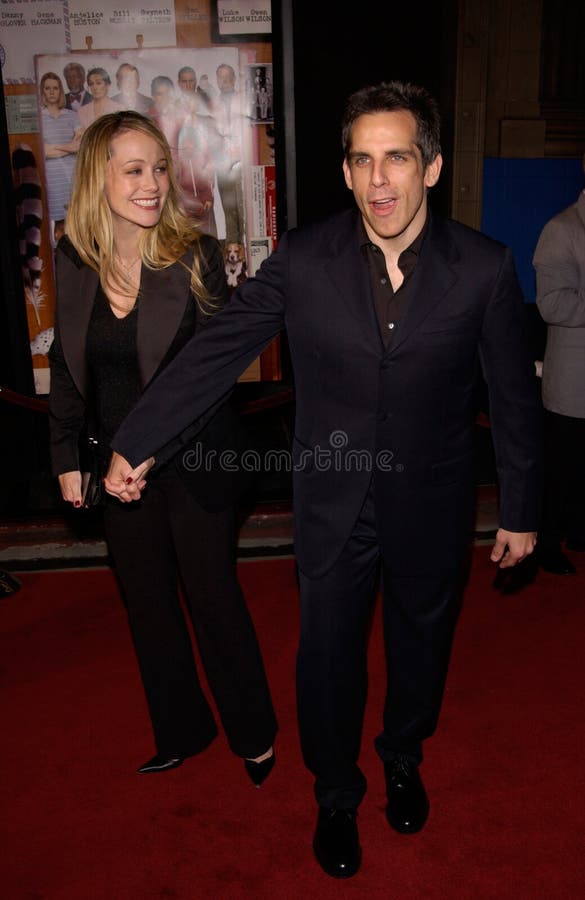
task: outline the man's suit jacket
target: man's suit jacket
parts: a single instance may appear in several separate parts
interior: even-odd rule
[[[212,396],[219,396],[282,327],[287,330],[295,381],[296,419],[292,456],[297,562],[311,578],[330,569],[353,529],[373,474],[379,536],[385,559],[395,572],[407,575],[453,571],[460,563],[472,530],[474,399],[480,360],[489,386],[490,412],[499,477],[501,526],[513,531],[536,530],[539,513],[539,389],[523,330],[524,308],[510,252],[498,243],[458,223],[432,218],[412,279],[412,300],[389,348],[384,349],[375,316],[367,266],[358,245],[355,211],[347,211],[318,224],[289,231],[255,277],[244,282],[202,335],[194,338],[147,392],[115,436],[112,447],[136,465],[203,411]]]
[[[585,418],[585,190],[577,202],[554,217],[543,228],[533,258],[536,273],[537,291],[536,302],[541,315],[547,325],[547,337],[543,368],[542,396],[545,409],[567,416]]]
[[[152,98],[139,92],[131,97],[120,92],[112,96],[112,100],[120,105],[123,109],[127,109],[137,111],[141,113],[146,114],[152,105]]]
[[[79,102],[79,106],[83,106],[88,104],[93,101],[93,97],[91,93],[87,90],[83,89],[81,93],[81,97]],[[65,92],[65,99],[67,108],[73,109],[72,102],[72,96],[71,92]]]
[[[88,420],[93,421],[92,386],[86,358],[86,338],[99,279],[97,272],[84,264],[68,238],[63,237],[56,250],[57,304],[54,341],[49,353],[51,368],[51,384],[49,403],[52,466],[55,475],[80,469],[79,441]],[[137,352],[142,384],[147,386],[199,329],[203,331],[213,316],[201,311],[190,292],[189,282],[192,251],[188,251],[180,262],[164,270],[153,271],[143,266],[138,304]],[[232,504],[249,481],[247,473],[241,471],[222,471],[216,462],[223,451],[242,451],[245,439],[236,411],[224,396],[217,401],[196,424],[189,423],[186,431],[166,446],[160,458],[165,461],[173,459],[181,475],[200,503],[209,510],[218,510]],[[213,238],[203,237],[201,246],[208,265],[203,273],[208,290],[217,303],[227,299],[223,257],[218,243]],[[211,462],[207,469],[185,467],[183,459],[199,458],[203,452]]]

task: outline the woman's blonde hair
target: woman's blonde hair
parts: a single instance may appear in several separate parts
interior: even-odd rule
[[[40,100],[41,106],[46,107],[47,105],[44,96],[44,86],[47,80],[54,80],[58,83],[59,89],[59,95],[58,108],[63,109],[66,105],[66,99],[63,84],[60,76],[52,72],[47,72],[42,76],[40,84]]]
[[[139,238],[139,252],[143,264],[154,270],[167,268],[182,258],[188,249],[194,245],[193,263],[191,269],[191,289],[202,309],[213,304],[203,282],[201,270],[200,230],[194,221],[187,216],[180,202],[179,191],[168,141],[156,124],[149,118],[135,111],[127,110],[103,115],[93,121],[83,134],[77,156],[76,172],[66,217],[65,231],[83,261],[99,273],[104,291],[109,284],[127,288],[127,279],[117,258],[115,250],[112,214],[104,192],[107,165],[111,157],[111,147],[114,137],[127,132],[138,132],[152,138],[158,143],[167,162],[169,179],[169,192],[158,223],[150,228],[143,228]]]

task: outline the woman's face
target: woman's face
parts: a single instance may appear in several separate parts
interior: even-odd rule
[[[59,82],[55,79],[51,78],[47,78],[44,83],[42,90],[44,102],[48,106],[53,106],[58,105],[61,91]]]
[[[88,88],[94,100],[102,99],[108,95],[108,84],[102,76],[94,73],[88,77]]]
[[[169,193],[170,185],[167,160],[161,147],[152,136],[137,131],[129,131],[117,135],[111,142],[111,156],[107,164],[104,188],[105,195],[112,214],[115,234],[128,236],[139,229],[153,227],[158,223]]]

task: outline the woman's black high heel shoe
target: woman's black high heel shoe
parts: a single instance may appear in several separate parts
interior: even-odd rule
[[[248,759],[244,759],[245,768],[248,775],[255,786],[259,788],[273,769],[275,762],[275,753],[273,749],[272,755],[260,762],[255,762]]]

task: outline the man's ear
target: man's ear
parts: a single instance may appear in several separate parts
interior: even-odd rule
[[[346,185],[351,191],[353,189],[352,184],[351,172],[350,167],[346,159],[344,158],[342,166]]]
[[[434,160],[426,167],[424,179],[425,186],[428,188],[432,187],[438,182],[442,166],[442,155],[438,153]]]

